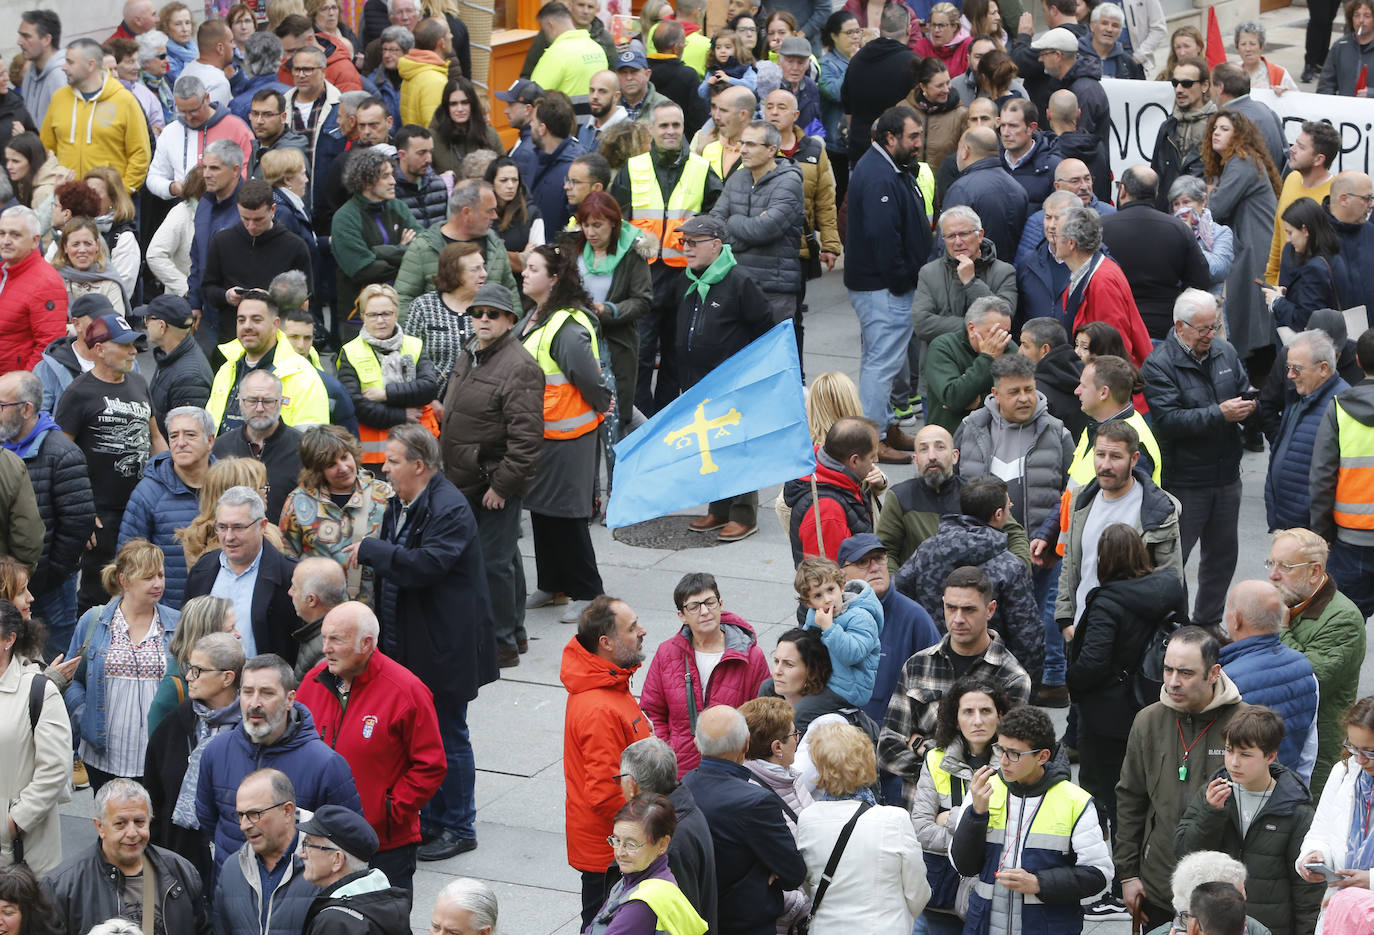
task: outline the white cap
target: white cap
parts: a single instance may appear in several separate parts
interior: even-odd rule
[[[1036,51],[1052,50],[1064,53],[1077,53],[1079,46],[1078,40],[1074,33],[1063,27],[1057,27],[1047,31],[1032,41],[1031,48]]]

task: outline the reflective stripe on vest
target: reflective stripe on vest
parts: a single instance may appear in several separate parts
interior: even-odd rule
[[[1068,484],[1061,495],[1060,506],[1060,538],[1055,550],[1061,558],[1066,554],[1067,535],[1072,509],[1072,502],[1078,491],[1092,481],[1096,475],[1093,459],[1093,452],[1087,445],[1088,432],[1085,428],[1078,440],[1068,473]],[[1157,441],[1143,415],[1134,410],[1124,421],[1136,430],[1142,447],[1153,461],[1152,478],[1157,487],[1161,485],[1162,471],[1162,457]]]
[[[941,810],[948,811],[953,807],[952,785],[955,777],[942,767],[946,751],[938,748],[933,748],[926,753],[925,765],[940,800]],[[1007,798],[1007,789],[999,774],[994,774],[991,779],[992,792],[989,804],[990,814],[1004,815]],[[966,805],[971,796],[965,799]]]
[[[550,349],[555,336],[564,323],[571,319],[586,329],[590,337],[592,356],[599,360],[599,347],[596,331],[588,315],[579,309],[564,309],[553,313],[546,321],[524,339],[522,344],[540,366],[545,378],[543,409],[544,421],[544,437],[548,439],[570,439],[582,436],[595,429],[603,420],[603,416],[592,408],[568,379],[551,356]]]
[[[1032,872],[1068,865],[1073,853],[1072,840],[1073,830],[1085,809],[1092,806],[1092,795],[1069,781],[1061,781],[1047,790],[1032,817],[1029,829],[1022,829],[1019,844],[1019,853],[1013,854],[1004,862],[1002,854],[1008,817],[1014,806],[1009,802],[1002,814],[990,813],[986,841],[985,863],[974,888],[974,895],[988,901],[992,899],[996,884],[995,875],[1000,866],[1020,867]],[[1029,904],[1038,903],[1040,899],[1026,896],[1024,901]]]
[[[626,165],[630,184],[631,223],[657,237],[660,242],[660,254],[651,263],[660,259],[668,266],[686,267],[687,262],[681,251],[680,223],[701,212],[703,192],[711,166],[698,155],[689,154],[681,176],[665,206],[650,152],[630,158]]]
[[[362,391],[372,388],[384,388],[385,384],[382,365],[376,353],[361,335],[341,347],[341,352],[355,371]],[[365,425],[360,421],[358,426],[364,464],[379,464],[385,462],[385,449],[390,429]],[[418,362],[422,353],[423,341],[414,335],[404,335],[399,352]],[[420,423],[438,438],[439,430],[430,405],[426,405],[422,412]]]
[[[1334,402],[1338,432],[1339,462],[1333,516],[1338,525],[1351,529],[1374,530],[1374,430],[1352,417],[1337,398]]]

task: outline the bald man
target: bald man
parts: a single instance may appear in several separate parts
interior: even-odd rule
[[[1355,170],[1347,170],[1338,174],[1332,183],[1328,204],[1328,210],[1341,243],[1341,254],[1351,281],[1340,285],[1340,292],[1347,305],[1364,304],[1366,308],[1374,308],[1374,276],[1359,275],[1358,271],[1365,269],[1374,257],[1374,224],[1370,222],[1371,209],[1374,205],[1374,186],[1369,175]]]
[[[604,70],[594,73],[589,80],[588,101],[589,114],[583,121],[578,130],[578,140],[585,152],[596,151],[602,133],[612,125],[628,119],[628,111],[619,103],[620,91],[619,79],[614,71]]]
[[[734,86],[720,93],[711,104],[711,120],[714,125],[714,133],[704,129],[695,137],[693,147],[711,166],[724,181],[740,166],[740,135],[753,117],[758,101],[748,88]]]
[[[126,0],[123,6],[123,18],[120,25],[111,36],[106,39],[106,43],[115,38],[135,39],[139,35],[153,29],[156,24],[155,5],[154,0]]]
[[[1075,158],[1085,162],[1093,179],[1093,189],[1098,199],[1108,203],[1112,197],[1112,172],[1107,154],[1100,144],[1098,136],[1080,127],[1081,110],[1077,96],[1071,90],[1062,89],[1051,95],[1046,108],[1046,121],[1057,142],[1060,155],[1066,159]]]
[[[379,622],[371,607],[349,600],[328,611],[321,626],[323,657],[302,681],[295,698],[310,710],[322,738],[349,763],[359,790],[365,818],[377,834],[380,846],[370,865],[385,872],[391,884],[413,894],[413,878],[421,837],[421,810],[439,791],[448,767],[431,692],[413,673],[378,650]],[[441,834],[425,848],[452,849],[453,845]]]
[[[292,635],[300,645],[295,670],[297,681],[301,681],[323,656],[321,628],[324,617],[330,610],[348,600],[347,579],[343,568],[335,559],[316,556],[300,560],[293,571],[291,584],[288,593],[302,624]],[[359,569],[355,566],[349,574],[359,574]]]
[[[1304,654],[1282,643],[1279,635],[1288,614],[1281,592],[1270,581],[1250,579],[1238,582],[1232,589],[1226,603],[1224,623],[1232,642],[1222,647],[1219,658],[1223,671],[1236,684],[1245,703],[1268,706],[1283,718],[1285,730],[1277,761],[1297,773],[1305,783],[1310,783],[1317,755],[1318,735],[1315,728],[1319,689],[1312,665]]]
[[[811,256],[812,245],[803,243],[803,264],[813,263],[818,272],[820,262],[828,270],[833,268],[842,248],[836,218],[836,197],[835,178],[823,140],[805,134],[797,125],[799,111],[795,94],[780,87],[769,94],[763,104],[763,118],[778,129],[781,137],[778,156],[800,167],[803,176],[805,216],[808,229],[818,233],[820,244],[819,257]]]
[[[956,472],[959,455],[950,432],[939,425],[926,425],[915,434],[912,461],[918,472],[917,476],[901,482],[891,488],[885,498],[876,531],[887,553],[889,574],[893,575],[922,542],[934,535],[938,529],[940,516],[949,513],[960,513],[960,491],[964,480]],[[1009,549],[1030,566],[1029,540],[1025,529],[1011,516],[1002,530],[1007,533]]]
[[[972,208],[983,222],[986,242],[990,242],[995,249],[995,257],[1012,262],[1029,213],[1029,201],[1026,191],[1009,173],[999,153],[998,134],[985,126],[966,130],[960,139],[956,154],[961,175],[950,187],[944,199],[944,208],[965,204]]]
[[[1094,179],[1087,165],[1079,158],[1065,158],[1054,169],[1053,190],[1071,193],[1077,197],[1082,205],[1096,211],[1102,217],[1115,213],[1117,209],[1112,205],[1098,199],[1094,190]],[[1018,258],[1033,250],[1044,237],[1044,211],[1042,207],[1028,218],[1017,248]]]

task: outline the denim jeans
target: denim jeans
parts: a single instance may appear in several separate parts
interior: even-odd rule
[[[32,613],[34,617],[43,621],[48,631],[48,636],[44,652],[47,660],[68,652],[77,621],[76,609],[79,572],[73,571],[60,585],[33,597]]]
[[[1054,612],[1061,566],[1056,561],[1052,566],[1034,569],[1032,575],[1035,602],[1041,612],[1044,628],[1044,639],[1045,651],[1042,684],[1046,686],[1063,686],[1066,680],[1066,661],[1065,642],[1055,619]]]
[[[1374,613],[1374,547],[1356,545],[1344,542],[1338,538],[1331,544],[1327,570],[1341,592],[1359,607],[1362,615],[1367,619]]]
[[[914,292],[897,295],[885,290],[871,291],[849,290],[849,298],[859,320],[861,344],[859,395],[864,416],[877,423],[880,432],[894,421],[890,397],[894,380],[898,378],[906,364],[908,347],[913,331],[911,311]]]
[[[455,706],[445,705],[436,707],[441,736],[447,760],[447,774],[439,789],[421,812],[422,825],[433,831],[451,830],[461,839],[475,839],[475,759],[470,740],[466,717],[467,703]]]

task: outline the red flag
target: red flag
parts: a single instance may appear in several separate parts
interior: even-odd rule
[[[1207,35],[1205,52],[1209,69],[1226,62],[1227,57],[1222,36],[1214,7],[1209,7]]]
[[[1367,89],[1368,66],[1364,65],[1361,69],[1354,90],[1356,95]]]

